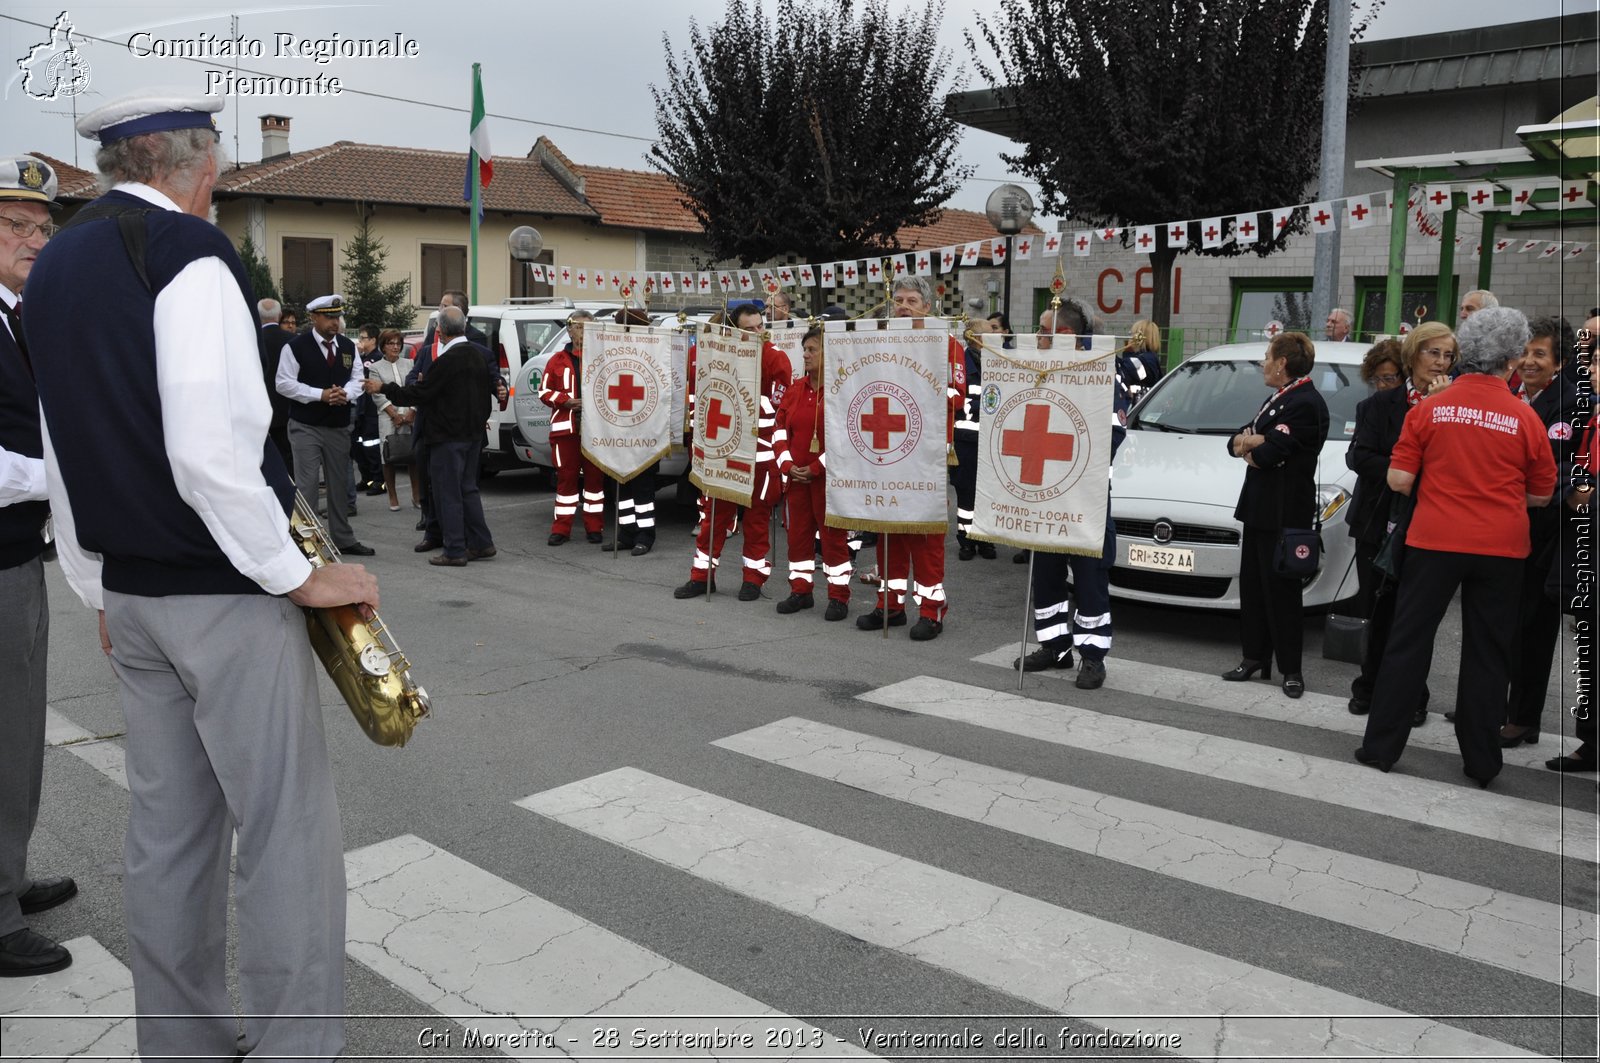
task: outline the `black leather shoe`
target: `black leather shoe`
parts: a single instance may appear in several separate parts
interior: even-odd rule
[[[1012,562],[1018,564],[1025,564],[1029,561],[1030,551],[1022,550],[1013,555]]]
[[[997,558],[997,554],[996,549],[993,543],[985,542],[980,542],[977,546],[978,557],[988,560],[993,560]]]
[[[1483,777],[1474,774],[1469,770],[1463,768],[1464,775],[1475,782],[1480,789],[1487,789],[1493,780],[1493,776]]]
[[[365,494],[369,496],[381,495],[386,493],[386,487],[381,483],[374,483],[366,487]]]
[[[1392,762],[1383,762],[1367,752],[1364,747],[1358,747],[1354,753],[1355,759],[1362,764],[1374,767],[1385,773],[1391,772]]]
[[[1499,737],[1500,746],[1504,748],[1511,748],[1524,743],[1531,745],[1537,744],[1540,734],[1538,728],[1525,726],[1517,727],[1517,733],[1513,735],[1506,732],[1513,725],[1508,725],[1500,730]]]
[[[635,544],[635,540],[630,536],[622,536],[618,540],[602,542],[600,548],[602,552],[631,552]]]
[[[375,549],[365,545],[358,541],[346,546],[339,548],[340,553],[344,555],[361,556],[375,556]]]
[[[1411,724],[1413,728],[1419,727],[1425,725],[1427,721],[1428,715],[1426,707],[1420,707],[1414,713]]]
[[[1019,668],[1025,672],[1037,672],[1049,669],[1071,669],[1074,664],[1073,652],[1069,649],[1059,651],[1045,646],[1041,646],[1025,656],[1013,660],[1013,669]]]
[[[831,622],[843,621],[848,615],[848,606],[845,602],[837,600],[830,600],[824,612],[824,620]]]
[[[885,627],[885,617],[882,609],[876,609],[857,618],[857,625],[858,629],[869,631],[876,631]],[[891,627],[905,626],[906,622],[906,615],[903,610],[889,613],[886,626]]]
[[[929,641],[938,637],[942,632],[942,622],[932,620],[926,617],[920,617],[916,624],[910,629],[909,638],[913,641]]]
[[[1442,714],[1447,723],[1448,722],[1454,723],[1456,718],[1456,713],[1453,709]]]
[[[959,545],[957,557],[959,561],[969,561],[973,559],[977,556],[977,548],[969,542],[964,542]]]
[[[601,544],[605,538],[601,532],[586,532],[586,542],[590,544]]]
[[[1264,680],[1271,680],[1271,663],[1246,659],[1230,671],[1221,674],[1221,678],[1227,681],[1245,681],[1251,679],[1259,670]]]
[[[1549,770],[1561,773],[1593,773],[1600,769],[1600,760],[1573,755],[1552,757],[1545,762],[1545,767]]]
[[[413,547],[414,552],[423,553],[442,548],[442,542],[434,540],[424,539]]]
[[[421,531],[425,531],[427,526],[425,519],[419,519],[415,526],[415,530]]]
[[[806,609],[814,608],[814,596],[809,594],[791,593],[787,598],[777,604],[776,612],[787,615]]]
[[[464,567],[470,562],[467,556],[456,557],[451,557],[443,554],[439,554],[429,558],[429,564],[434,566],[447,567]]]
[[[1091,690],[1100,688],[1104,683],[1106,676],[1106,670],[1104,662],[1084,659],[1081,663],[1075,685],[1079,689]]]
[[[1301,673],[1286,673],[1283,678],[1281,688],[1286,695],[1292,699],[1299,699],[1303,694],[1306,688]]]
[[[27,891],[22,893],[18,899],[22,914],[33,914],[50,909],[76,896],[78,891],[75,881],[68,876],[48,879],[36,879]]]
[[[1354,715],[1367,715],[1370,710],[1370,701],[1363,699],[1352,697],[1347,704],[1348,712]]]
[[[690,580],[674,590],[673,594],[676,599],[686,599],[703,596],[707,593],[708,583]]]
[[[631,550],[631,555],[636,557],[648,555],[653,549],[654,541],[653,537],[648,539],[641,538],[635,542]]]
[[[547,545],[552,547],[562,545],[568,542],[570,538],[568,535],[560,533],[551,533],[547,539]]]
[[[71,965],[72,957],[67,949],[30,929],[25,927],[0,938],[0,977],[32,977],[61,971]]]
[[[748,602],[758,600],[761,595],[761,585],[750,581],[744,581],[737,595],[737,600],[741,602]]]

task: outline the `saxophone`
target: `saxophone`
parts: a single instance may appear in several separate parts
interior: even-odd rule
[[[410,676],[410,664],[376,613],[370,620],[363,619],[356,605],[307,609],[307,626],[312,648],[349,706],[359,725],[376,744],[404,747],[418,721],[430,713],[430,697]],[[305,498],[298,493],[290,522],[290,533],[315,568],[339,563],[338,550]]]

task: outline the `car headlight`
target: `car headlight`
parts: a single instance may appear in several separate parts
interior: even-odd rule
[[[1350,500],[1352,495],[1343,488],[1336,484],[1319,485],[1317,496],[1321,522],[1327,524]]]

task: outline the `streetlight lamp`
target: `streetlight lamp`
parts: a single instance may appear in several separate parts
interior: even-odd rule
[[[543,249],[542,236],[537,229],[525,225],[514,228],[508,236],[508,246],[510,254],[515,260],[525,263],[532,263],[537,260]]]
[[[1015,184],[1004,184],[994,190],[986,201],[985,212],[989,221],[999,233],[1008,238],[1020,233],[1033,218],[1035,206],[1027,190]],[[1004,309],[1007,322],[1011,322],[1011,282],[1012,260],[1008,252],[1004,265]]]

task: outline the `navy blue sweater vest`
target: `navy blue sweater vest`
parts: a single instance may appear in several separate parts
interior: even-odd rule
[[[206,221],[173,211],[153,210],[145,215],[148,242],[145,258],[150,290],[138,279],[115,218],[99,219],[68,227],[49,242],[30,272],[25,303],[26,327],[38,391],[70,503],[80,546],[103,556],[102,584],[108,591],[148,597],[187,594],[262,593],[260,586],[236,570],[193,509],[178,494],[167,457],[156,372],[153,313],[156,296],[189,264],[206,257],[218,257],[236,277],[242,294],[241,312],[254,316],[251,288],[228,237]],[[294,488],[274,447],[262,438],[263,474],[289,514]],[[196,335],[187,358],[220,358],[216,337]],[[113,191],[97,202],[147,208],[143,199]]]
[[[4,324],[0,324],[0,447],[11,453],[32,458],[42,458],[42,448],[37,394],[34,383],[21,354]],[[41,530],[48,513],[48,504],[39,500],[0,507],[0,569],[11,568],[33,559],[43,551],[44,545]]]
[[[323,390],[332,387],[342,387],[348,382],[356,354],[354,344],[342,335],[335,337],[337,359],[334,367],[329,366],[323,339],[313,330],[309,330],[292,340],[288,345],[299,366],[297,378],[301,383]],[[290,401],[289,406],[289,419],[305,424],[326,427],[349,427],[352,405],[332,406],[325,403]]]

